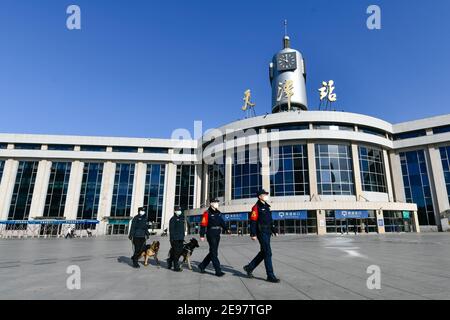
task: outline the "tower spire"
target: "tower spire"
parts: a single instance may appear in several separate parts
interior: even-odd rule
[[[283,40],[283,49],[290,48],[290,38],[289,38],[287,29],[288,27],[288,22],[286,18],[284,21],[284,32],[285,34]]]

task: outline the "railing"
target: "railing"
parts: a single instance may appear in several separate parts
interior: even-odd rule
[[[81,237],[79,238],[97,236],[97,228],[94,227],[100,222],[97,220],[55,220],[0,220],[0,238],[6,239],[11,238],[40,238]]]

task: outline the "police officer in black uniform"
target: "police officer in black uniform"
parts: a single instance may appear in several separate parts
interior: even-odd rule
[[[131,226],[129,234],[129,238],[132,242],[134,247],[134,254],[131,259],[132,259],[134,268],[139,268],[138,260],[140,256],[145,248],[146,240],[149,236],[148,225],[148,221],[146,211],[144,207],[138,207],[138,214],[132,219]]]
[[[182,270],[179,265],[179,258],[183,251],[184,240],[185,234],[185,219],[182,213],[182,210],[180,206],[176,206],[174,210],[174,214],[169,223],[169,233],[171,248],[169,252],[169,258],[167,259],[168,269],[171,269],[173,263],[174,271],[181,272]]]
[[[222,229],[230,233],[229,229],[226,226],[220,211],[218,209],[220,200],[216,198],[210,201],[210,207],[204,213],[201,220],[200,237],[201,241],[204,241],[205,233],[209,246],[209,252],[200,265],[198,266],[201,273],[204,273],[206,268],[211,261],[215,269],[215,275],[219,277],[226,275],[221,270],[220,262],[218,258],[218,248],[220,240],[220,236]]]
[[[264,260],[267,276],[267,281],[275,283],[281,282],[276,277],[273,270],[272,259],[272,255],[270,243],[270,239],[272,234],[276,235],[276,229],[273,223],[270,205],[267,203],[269,194],[264,189],[258,192],[258,202],[253,206],[250,218],[250,234],[252,240],[258,240],[260,244],[260,251],[250,263],[243,267],[249,277],[253,277],[252,273],[255,268]]]

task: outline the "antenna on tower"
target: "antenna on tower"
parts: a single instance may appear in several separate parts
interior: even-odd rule
[[[284,27],[285,37],[289,36],[287,34],[287,32],[288,22],[286,18],[284,21]]]
[[[285,34],[283,40],[283,48],[285,49],[290,47],[290,39],[288,35],[287,36],[288,31],[287,30],[288,22],[286,18],[284,21],[284,30]]]

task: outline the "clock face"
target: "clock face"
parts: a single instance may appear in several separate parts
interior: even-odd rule
[[[296,69],[297,65],[296,57],[296,53],[295,52],[292,52],[288,53],[283,53],[278,55],[277,58],[277,69],[280,71],[291,70]]]

